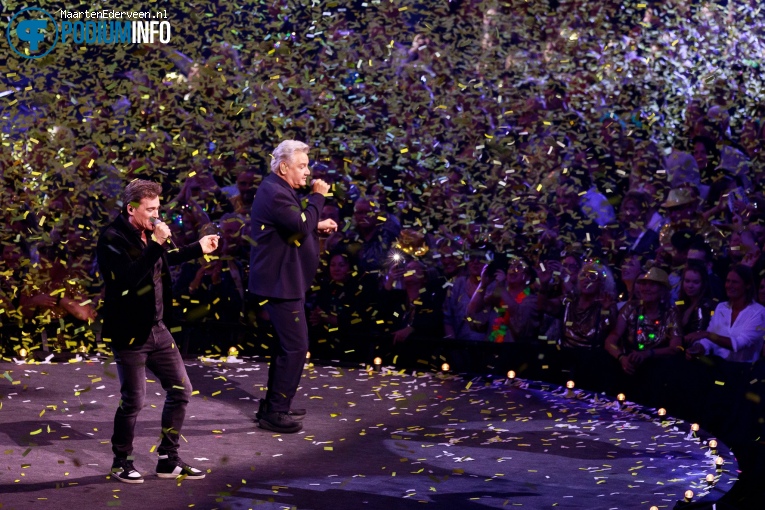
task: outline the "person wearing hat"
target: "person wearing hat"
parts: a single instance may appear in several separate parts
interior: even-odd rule
[[[671,304],[669,296],[670,285],[668,273],[657,267],[652,267],[637,278],[636,285],[636,298],[623,306],[618,316],[615,327],[606,340],[605,346],[608,351],[619,363],[625,374],[634,375],[640,366],[649,359],[655,357],[666,357],[676,355],[682,348],[682,336],[679,327],[675,308]]]
[[[684,187],[672,188],[669,192],[667,198],[661,206],[668,211],[670,222],[677,222],[686,219],[693,219],[698,208],[700,202],[697,190],[691,186],[682,186]]]
[[[667,211],[668,221],[661,229],[659,236],[659,243],[661,248],[672,253],[672,237],[676,232],[683,231],[699,235],[707,241],[715,252],[720,252],[724,242],[724,237],[720,231],[706,219],[699,209],[700,201],[697,189],[689,186],[674,188],[669,191],[667,198],[661,205]]]

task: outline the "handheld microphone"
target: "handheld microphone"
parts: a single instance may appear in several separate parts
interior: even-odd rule
[[[161,222],[162,221],[158,219],[160,218],[150,217],[149,221],[152,225],[156,225],[156,224]],[[176,245],[170,236],[168,236],[167,240],[165,241],[170,243],[174,249],[178,249]]]

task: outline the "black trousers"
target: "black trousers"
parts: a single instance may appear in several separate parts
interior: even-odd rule
[[[136,423],[139,412],[145,406],[146,384],[146,368],[149,368],[159,381],[166,394],[161,420],[162,431],[160,444],[157,450],[159,455],[167,455],[172,458],[178,458],[180,432],[185,417],[186,409],[192,390],[179,349],[170,333],[161,321],[153,327],[145,343],[135,348],[114,350],[114,354],[121,386],[121,401],[114,418],[114,430],[112,438],[112,447],[115,457],[125,458],[132,454]]]
[[[276,333],[275,352],[270,362],[266,398],[266,410],[273,412],[288,412],[300,382],[308,350],[309,341],[307,323],[305,313],[305,299],[290,300],[271,298],[263,298],[268,300],[262,307],[268,313]]]

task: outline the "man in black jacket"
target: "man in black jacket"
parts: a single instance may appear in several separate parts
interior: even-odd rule
[[[191,392],[191,388],[179,350],[163,321],[164,315],[172,306],[171,283],[169,267],[214,251],[218,244],[218,235],[209,235],[188,246],[166,250],[166,243],[171,242],[169,227],[159,219],[160,184],[143,180],[134,180],[125,188],[122,213],[102,232],[97,245],[97,259],[105,284],[103,338],[111,342],[121,386],[121,401],[115,416],[112,449],[115,456],[111,471],[117,480],[128,483],[143,483],[143,477],[134,467],[132,458],[134,431],[138,414],[144,405],[146,390],[146,367],[150,369],[159,380],[167,394],[162,414],[162,437],[158,449],[159,459],[156,471],[159,478],[203,478],[205,473],[184,463],[178,456],[180,431]]]
[[[290,408],[299,384],[308,347],[308,333],[305,312],[305,295],[312,282],[319,264],[319,251],[318,234],[336,231],[337,225],[333,219],[319,220],[325,195],[329,190],[329,185],[322,180],[315,180],[311,186],[312,192],[302,202],[294,190],[304,187],[310,174],[308,154],[309,146],[299,141],[285,140],[272,152],[271,172],[260,184],[251,210],[251,239],[249,291],[264,308],[273,324],[277,334],[276,354],[272,358],[269,369],[267,393],[256,415],[261,428],[283,433],[298,432],[303,426],[293,418],[306,412]]]

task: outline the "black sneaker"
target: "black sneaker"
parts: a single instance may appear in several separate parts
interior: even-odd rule
[[[264,429],[280,433],[294,433],[300,431],[303,425],[302,423],[295,420],[287,412],[271,412],[265,413],[259,418],[259,426]]]
[[[305,417],[306,413],[306,409],[289,409],[288,415],[295,420],[301,420]],[[259,404],[258,410],[255,415],[256,421],[259,421],[266,412],[266,406],[265,399],[260,399]]]
[[[143,483],[144,479],[140,473],[133,467],[133,460],[129,460],[126,458],[115,458],[112,465],[111,472],[112,476],[117,480],[126,483],[136,484]]]
[[[180,478],[183,479],[204,479],[206,473],[187,464],[178,458],[172,459],[165,455],[160,455],[156,469],[156,473],[159,478],[168,479]]]

